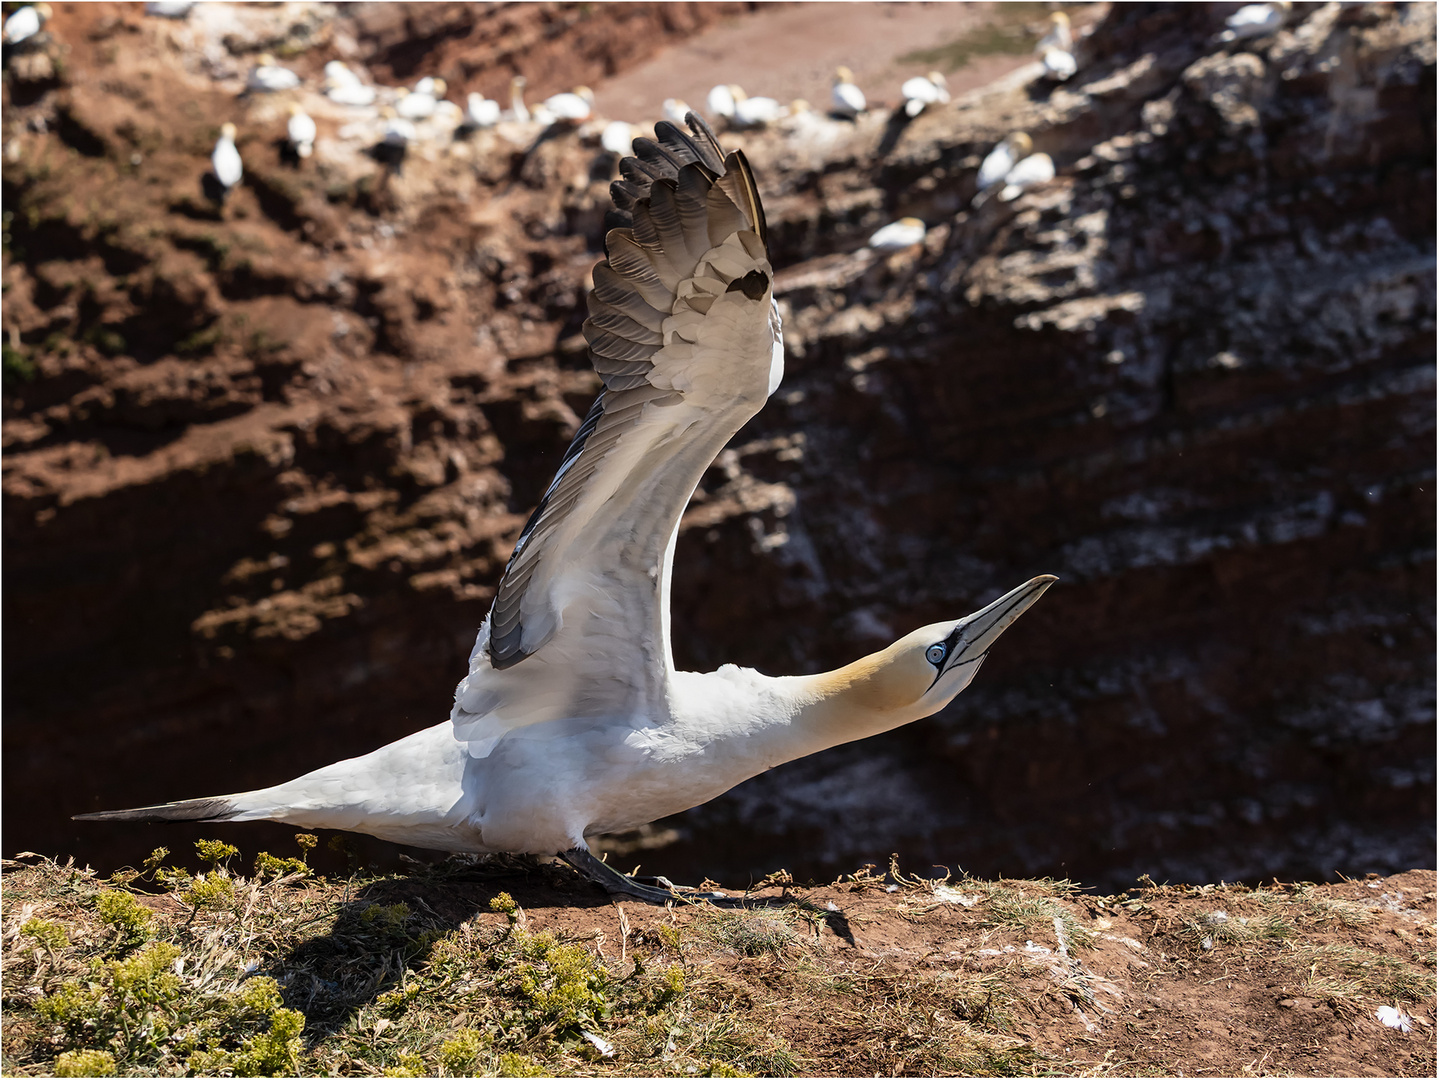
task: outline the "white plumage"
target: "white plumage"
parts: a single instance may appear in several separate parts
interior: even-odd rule
[[[738,85],[731,88],[734,101],[734,108],[728,122],[737,129],[743,129],[765,127],[787,115],[787,109],[772,97],[749,97]]]
[[[831,90],[831,105],[834,112],[843,117],[852,118],[867,109],[867,100],[861,89],[854,83],[852,71],[847,67],[842,66],[837,68]]]
[[[977,187],[980,194],[1004,180],[1007,175],[1017,162],[1032,149],[1032,142],[1025,132],[1015,132],[1008,136],[990,152],[982,162],[977,177]]]
[[[708,93],[706,101],[707,109],[711,116],[719,117],[725,120],[731,120],[735,114],[736,100],[733,87],[726,84],[720,84],[713,87]]]
[[[194,6],[195,0],[150,0],[145,5],[145,14],[172,19],[183,19],[187,17]]]
[[[685,118],[691,107],[682,99],[667,98],[662,102],[661,111],[664,118],[679,127],[683,127],[686,122]]]
[[[454,851],[558,854],[612,891],[663,903],[676,896],[617,874],[589,853],[586,837],[638,826],[698,804],[781,762],[900,726],[937,711],[969,684],[995,640],[1054,580],[1037,577],[969,617],[931,624],[844,668],[820,675],[773,677],[730,666],[705,674],[675,670],[669,639],[670,576],[681,512],[715,455],[777,389],[784,369],[781,325],[758,190],[742,153],[725,154],[701,120],[686,134],[661,120],[654,142],[640,141],[615,187],[617,211],[633,224],[607,233],[607,260],[595,268],[584,331],[603,390],[581,425],[554,479],[518,540],[475,643],[449,719],[380,749],[264,790],[87,817],[115,820],[281,820],[303,828],[345,828],[409,844]]]
[[[883,227],[870,236],[867,246],[878,251],[893,251],[911,247],[924,241],[927,230],[925,224],[920,219],[912,217],[904,217]]]
[[[589,118],[593,111],[594,101],[594,94],[587,86],[580,86],[571,91],[553,95],[543,101],[541,107],[553,123],[578,124]]]
[[[904,109],[907,116],[916,117],[929,105],[947,103],[950,99],[945,76],[937,71],[931,71],[927,76],[910,78],[901,85],[901,94],[904,99]]]
[[[525,76],[517,75],[512,78],[510,86],[511,96],[510,108],[502,113],[502,120],[523,124],[531,121],[530,112],[523,99],[523,93],[527,83]]]
[[[447,89],[443,79],[425,79],[418,85],[424,85],[428,88],[424,90],[408,90],[401,88],[394,107],[398,116],[408,120],[420,120],[427,119],[435,115],[439,107],[440,99]]]
[[[311,155],[317,134],[316,122],[297,105],[291,105],[287,127],[287,136],[289,142],[299,157],[306,158]]]
[[[633,140],[638,133],[637,129],[626,121],[612,121],[605,126],[601,133],[600,142],[603,149],[618,156],[623,157],[631,154],[633,150]]]
[[[470,92],[467,97],[466,119],[469,124],[478,128],[489,128],[495,126],[501,119],[501,105],[497,100],[487,99],[479,92]]]
[[[51,17],[51,9],[47,3],[27,5],[16,10],[6,18],[3,27],[3,39],[6,44],[17,45],[35,36],[40,30],[44,22]]]
[[[243,164],[235,143],[237,130],[233,122],[222,125],[221,134],[212,152],[212,168],[216,178],[226,192],[238,184],[243,176]]]
[[[1053,180],[1056,174],[1053,162],[1049,155],[1044,153],[1036,153],[1024,158],[1015,165],[1004,178],[1004,186],[999,194],[1000,201],[1010,201],[1016,198],[1027,188]]]
[[[1218,34],[1218,40],[1226,43],[1265,36],[1281,29],[1287,18],[1291,4],[1282,0],[1278,2],[1247,4],[1226,18],[1226,30]]]
[[[1050,17],[1050,27],[1037,43],[1034,52],[1040,55],[1051,49],[1070,51],[1073,45],[1071,22],[1068,15],[1063,12],[1053,12]]]
[[[278,64],[272,55],[262,54],[250,72],[247,82],[248,89],[257,92],[277,92],[293,89],[299,86],[300,80],[295,72]]]
[[[1077,62],[1074,56],[1069,52],[1061,49],[1052,48],[1045,51],[1042,56],[1042,63],[1045,70],[1046,78],[1058,82],[1066,81],[1077,72]]]

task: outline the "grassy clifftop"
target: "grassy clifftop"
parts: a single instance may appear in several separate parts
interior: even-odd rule
[[[4,1072],[8,1075],[781,1075],[1266,1074],[1429,1075],[1435,1055],[1434,871],[1328,885],[1141,887],[1113,897],[1090,896],[1070,882],[918,878],[866,869],[825,886],[797,887],[781,871],[755,891],[771,904],[740,912],[613,903],[566,868],[518,861],[452,862],[403,875],[317,878],[300,859],[261,855],[247,866],[228,844],[201,844],[212,869],[199,876],[164,867],[165,855],[111,878],[37,857],[5,862],[3,899]]]

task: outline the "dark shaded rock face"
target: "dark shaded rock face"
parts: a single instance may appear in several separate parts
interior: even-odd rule
[[[775,674],[831,668],[927,622],[964,615],[1037,572],[1062,579],[996,648],[975,684],[937,718],[787,765],[616,848],[672,876],[827,875],[898,852],[907,868],[940,863],[987,875],[1052,873],[1107,887],[1154,879],[1313,878],[1432,865],[1434,844],[1434,8],[1302,6],[1279,35],[1230,52],[1206,43],[1222,19],[1207,7],[1119,6],[1085,43],[1080,76],[1055,90],[1015,80],[900,128],[878,114],[822,132],[768,133],[743,139],[767,199],[788,350],[785,385],[711,470],[685,518],[673,587],[676,660],[705,670],[732,661]],[[285,173],[254,139],[231,218],[207,222],[176,192],[229,100],[189,90],[200,109],[147,154],[161,182],[128,175],[127,103],[88,78],[79,48],[67,84],[28,105],[70,125],[4,120],[24,159],[7,167],[6,325],[36,377],[8,379],[5,396],[5,844],[119,865],[190,832],[70,824],[69,813],[267,785],[441,720],[509,548],[597,385],[575,340],[586,273],[596,256],[607,178],[574,141],[428,158],[387,185],[344,163],[322,175]],[[969,208],[979,155],[1016,127],[1056,160],[1058,179],[1010,201]],[[879,258],[861,248],[870,230],[907,213],[932,226],[923,248]],[[250,850],[287,831],[222,830]],[[82,130],[96,153],[67,151],[63,131]]]

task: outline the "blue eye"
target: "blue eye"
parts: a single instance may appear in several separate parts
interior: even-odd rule
[[[927,660],[933,665],[938,666],[942,663],[946,655],[946,647],[942,644],[936,644],[929,647],[926,651],[925,655]]]

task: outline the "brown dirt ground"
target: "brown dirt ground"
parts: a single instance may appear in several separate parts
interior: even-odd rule
[[[1320,886],[1144,886],[1110,898],[1084,895],[1063,882],[959,880],[946,885],[864,871],[819,888],[770,885],[751,895],[795,900],[811,917],[783,919],[768,909],[718,914],[711,907],[612,903],[567,868],[505,860],[453,874],[383,878],[343,897],[354,905],[408,903],[434,928],[483,934],[505,925],[488,901],[506,890],[522,907],[521,927],[588,944],[612,971],[683,962],[687,980],[723,985],[738,1016],[761,1025],[791,1049],[802,1075],[926,1075],[950,1060],[944,1054],[979,1029],[1026,1072],[1097,1075],[1296,1075],[1425,1076],[1434,1072],[1436,1011],[1434,998],[1435,872],[1426,870]],[[30,866],[6,860],[5,939],[14,941],[16,918],[58,915],[53,864]],[[1380,1004],[1399,1005],[1415,1022],[1408,1033],[1384,1027],[1374,1014]],[[140,897],[167,920],[183,921],[190,913],[173,895]],[[603,1061],[603,1073],[651,1074],[664,1063],[622,1060]],[[300,905],[340,900],[335,884],[304,887]],[[943,992],[946,985],[971,987],[965,1006]],[[576,1058],[574,1072],[597,1073]],[[1056,913],[1068,927],[1061,942]]]

